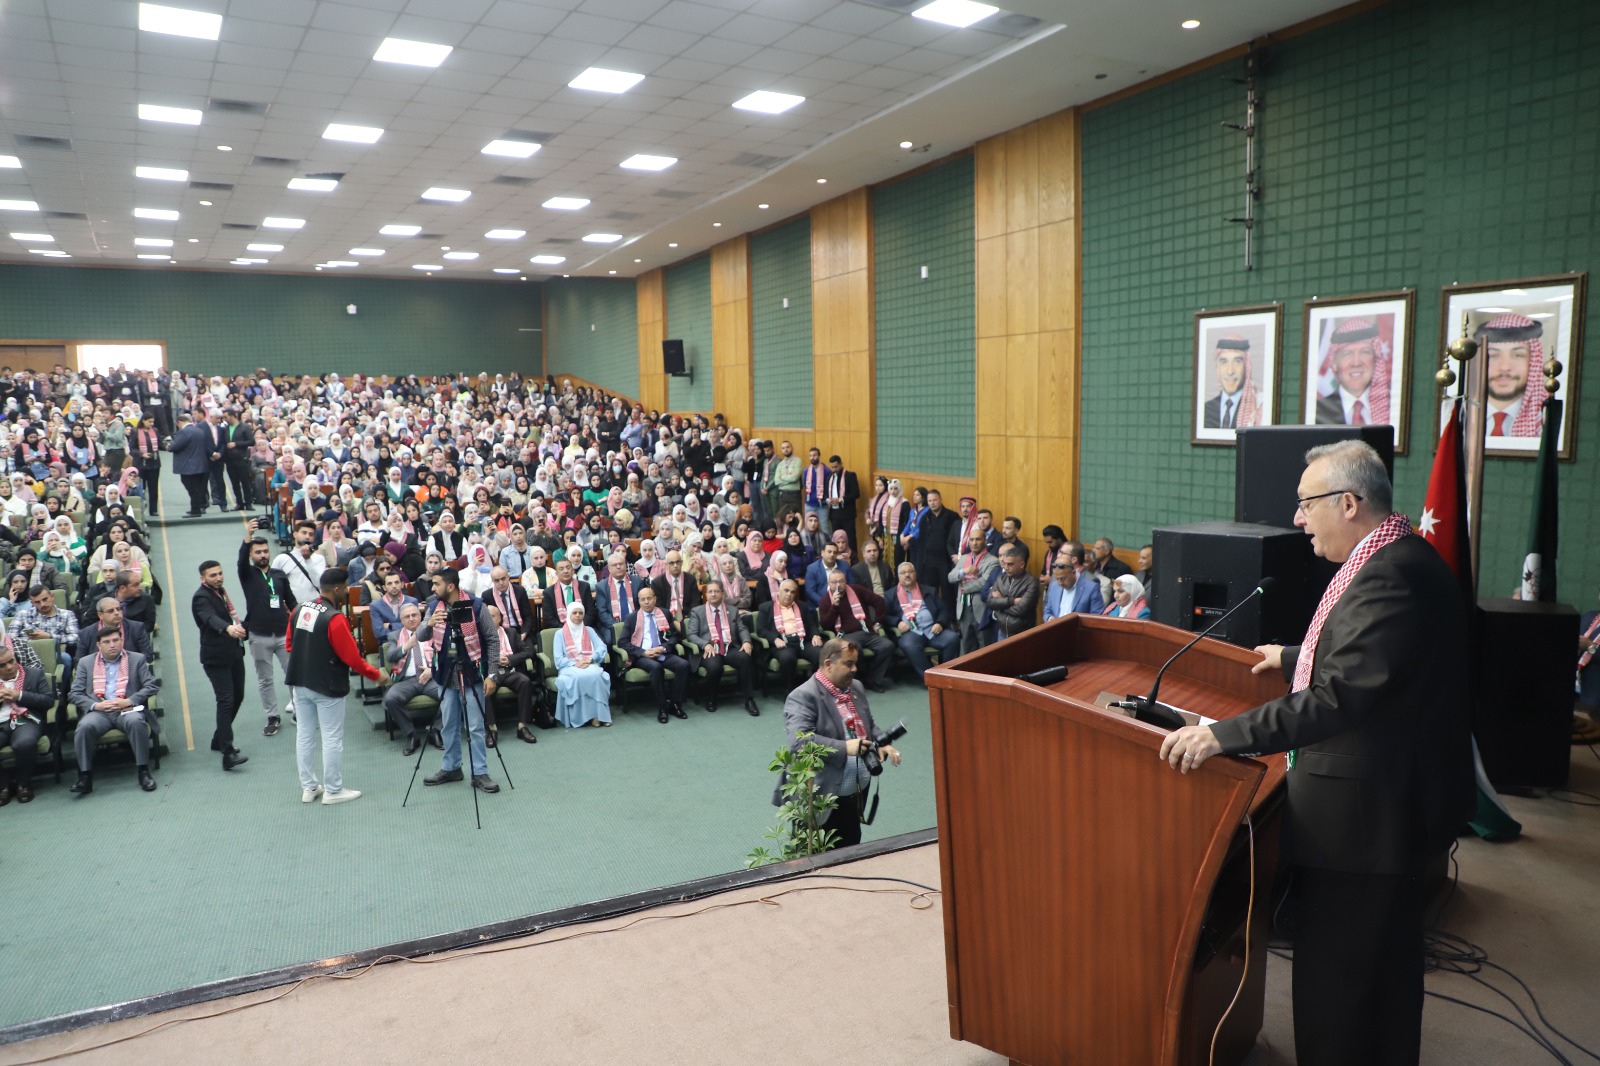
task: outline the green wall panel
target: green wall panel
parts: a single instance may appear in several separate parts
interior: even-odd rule
[[[877,436],[879,468],[961,477],[973,477],[975,442],[974,375],[975,369],[974,162],[970,154],[911,178],[873,190]],[[827,382],[825,388],[860,388],[867,382]]]
[[[710,412],[713,404],[713,373],[711,288],[710,257],[707,255],[667,269],[665,273],[665,296],[667,319],[666,339],[680,339],[684,342],[686,366],[693,370],[693,383],[686,377],[667,378],[668,409],[677,412],[695,411]]]
[[[755,425],[804,428],[813,425],[813,329],[811,279],[810,218],[806,216],[750,238],[754,404]]]
[[[1600,167],[1600,65],[1594,62],[1600,7],[1580,0],[1552,0],[1540,13],[1562,32],[1547,38],[1525,33],[1524,12],[1495,3],[1426,1],[1381,8],[1279,44],[1261,88],[1259,161],[1265,192],[1259,211],[1257,268],[1243,272],[1240,229],[1223,221],[1239,211],[1244,144],[1220,122],[1243,122],[1243,89],[1223,79],[1240,67],[1212,68],[1083,116],[1083,414],[1081,535],[1141,545],[1153,526],[1232,517],[1233,452],[1188,444],[1194,310],[1281,300],[1286,305],[1279,421],[1298,422],[1304,299],[1416,287],[1410,454],[1397,460],[1396,504],[1414,517],[1420,512],[1436,441],[1433,431],[1441,286],[1593,269],[1600,247],[1594,217]],[[1585,549],[1600,515],[1600,379],[1600,316],[1587,315],[1577,462],[1561,464],[1562,598],[1589,606],[1600,578],[1600,555]],[[1526,545],[1533,490],[1531,462],[1491,458],[1485,477],[1482,592],[1506,596],[1517,580]],[[1479,54],[1494,41],[1495,76],[1439,76],[1438,57]]]
[[[456,370],[539,373],[539,335],[540,315],[538,284],[453,281],[447,278],[387,279],[340,273],[310,276],[49,266],[0,266],[0,337],[81,340],[164,340],[172,369],[232,375],[263,367],[288,373],[433,373]],[[345,313],[351,302],[359,306],[357,316]]]
[[[637,315],[637,289],[634,281],[590,278],[552,279],[545,284],[546,356],[551,375],[569,373],[636,400],[639,394]]]

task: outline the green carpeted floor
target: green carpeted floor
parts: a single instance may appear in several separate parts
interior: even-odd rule
[[[214,517],[153,528],[155,572],[166,588],[160,647],[168,745],[155,793],[141,793],[125,760],[98,773],[91,797],[71,796],[71,759],[60,784],[39,777],[35,802],[0,809],[0,893],[13,904],[0,936],[0,964],[8,975],[0,1002],[0,1026],[735,870],[772,822],[770,757],[783,740],[781,697],[775,690],[754,719],[731,700],[714,716],[692,707],[689,720],[660,725],[642,699],[610,729],[540,731],[538,745],[526,745],[502,728],[511,790],[492,751],[489,768],[503,791],[482,797],[483,829],[474,829],[471,793],[465,784],[414,788],[408,808],[400,806],[414,762],[372,728],[354,696],[346,716],[345,779],[363,798],[337,807],[300,804],[292,725],[266,739],[251,664],[235,741],[251,761],[227,774],[209,747],[214,711],[188,608],[202,558],[222,560],[237,602],[234,562],[244,526]],[[925,828],[935,823],[926,691],[904,680],[871,703],[880,724],[905,718],[904,765],[887,771],[877,824],[866,829],[867,840]],[[167,514],[182,508],[182,488],[170,473],[162,481]],[[437,769],[440,752],[428,750],[421,774]],[[195,750],[187,750],[184,691]]]

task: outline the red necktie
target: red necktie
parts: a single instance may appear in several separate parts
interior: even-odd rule
[[[1504,430],[1504,424],[1507,416],[1507,412],[1501,411],[1492,413],[1494,423],[1490,435],[1498,437],[1505,435]]]
[[[725,650],[725,644],[722,613],[720,608],[713,608],[713,632],[716,650],[720,656]]]
[[[1351,424],[1359,426],[1367,424],[1363,412],[1363,401],[1358,399],[1352,404],[1351,420]]]

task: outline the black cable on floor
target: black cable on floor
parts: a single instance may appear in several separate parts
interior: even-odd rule
[[[1543,1048],[1550,1050],[1539,1039],[1537,1035],[1514,1020],[1505,1015],[1486,1007],[1442,993],[1429,990],[1425,990],[1426,995],[1442,1000],[1458,1004],[1500,1019],[1527,1035]],[[1568,1066],[1574,1066],[1562,1056],[1552,1051],[1555,1058]]]
[[[1557,801],[1585,807],[1600,807],[1600,796],[1582,790],[1565,788],[1552,788],[1546,790],[1545,797]],[[1556,793],[1564,793],[1574,796],[1580,796],[1592,802],[1586,802],[1575,799],[1569,799]]]

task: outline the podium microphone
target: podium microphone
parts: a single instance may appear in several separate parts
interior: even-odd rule
[[[1171,657],[1159,670],[1147,697],[1131,697],[1120,705],[1133,711],[1136,719],[1171,730],[1181,728],[1187,723],[1175,712],[1158,703],[1157,698],[1162,679],[1170,666],[1202,639],[1209,635],[1247,604],[1271,591],[1276,584],[1276,578],[1268,576],[1260,579],[1256,587],[1236,605],[1231,608]]]

